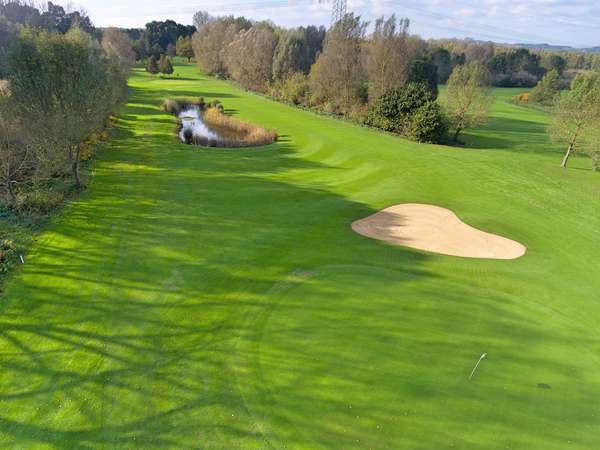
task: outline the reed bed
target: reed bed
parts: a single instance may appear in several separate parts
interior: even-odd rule
[[[275,130],[271,130],[243,121],[225,115],[220,108],[215,107],[205,108],[203,115],[204,122],[218,133],[223,136],[224,139],[218,143],[218,146],[233,147],[246,147],[267,145],[273,143],[277,140],[278,136]]]

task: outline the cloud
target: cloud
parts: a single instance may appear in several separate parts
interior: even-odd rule
[[[413,31],[425,37],[471,37],[481,39],[507,42],[548,43],[581,46],[600,45],[600,1],[594,0],[348,0],[349,9],[371,21],[377,16],[394,14],[411,19]],[[142,26],[150,20],[170,18],[190,24],[193,13],[197,10],[205,9],[214,14],[228,14],[243,15],[260,20],[271,20],[278,24],[286,26],[306,25],[310,23],[327,25],[330,20],[330,5],[313,0],[223,0],[219,1],[181,0],[164,1],[152,0],[125,2],[121,0],[79,0],[80,4],[89,12],[94,22],[102,26]]]

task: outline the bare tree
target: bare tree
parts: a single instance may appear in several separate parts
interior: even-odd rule
[[[369,81],[369,98],[374,101],[391,88],[399,87],[406,83],[408,76],[408,70],[410,63],[408,56],[407,38],[410,23],[408,19],[401,19],[397,21],[394,14],[386,20],[383,16],[376,21],[374,32],[365,45],[365,66]]]
[[[215,20],[207,11],[199,11],[194,14],[193,19],[193,23],[197,30],[198,31],[199,31],[207,24]]]
[[[128,35],[121,31],[115,28],[109,28],[103,31],[102,40],[102,47],[109,58],[115,58],[120,70],[126,78],[136,62],[136,55],[134,51],[132,42]]]
[[[454,128],[454,142],[458,141],[459,134],[466,129],[482,122],[487,119],[492,101],[489,80],[489,73],[485,67],[479,62],[472,62],[465,65],[456,67],[451,74],[447,84],[445,107]]]
[[[210,75],[226,75],[226,70],[223,51],[235,38],[239,31],[250,28],[250,24],[245,22],[228,17],[209,22],[193,35],[192,42],[194,53],[196,57],[198,65],[203,72]]]
[[[17,207],[16,185],[23,180],[29,168],[32,161],[32,154],[30,146],[27,145],[21,137],[22,129],[19,120],[14,111],[10,106],[9,94],[5,92],[0,94],[0,183],[4,194],[0,196],[10,207]]]
[[[578,75],[573,81],[570,90],[563,92],[556,102],[553,111],[553,119],[549,128],[549,132],[553,140],[567,146],[567,149],[560,166],[566,167],[571,155],[580,150],[586,150],[594,155],[600,142],[600,74],[591,72]]]
[[[245,87],[252,90],[260,91],[264,91],[272,76],[273,55],[277,44],[277,37],[273,31],[269,26],[262,24],[258,24],[246,31],[241,31],[235,38],[226,48],[224,52],[226,65],[228,71],[233,78]]]

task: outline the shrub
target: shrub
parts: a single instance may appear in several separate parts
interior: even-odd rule
[[[525,93],[521,93],[516,96],[515,99],[519,102],[523,102],[525,103],[530,101],[530,97],[531,97],[530,93],[526,92]]]
[[[531,101],[547,106],[551,106],[559,93],[561,89],[562,85],[559,73],[555,70],[552,70],[546,74],[533,89],[530,97]]]
[[[177,115],[181,112],[181,105],[177,101],[170,99],[168,99],[163,102],[161,106],[161,110],[166,113]]]
[[[408,83],[404,88],[396,88],[389,90],[373,104],[369,111],[366,121],[367,124],[387,131],[394,132],[405,135],[410,125],[410,116],[418,109],[429,102],[434,100],[433,95],[425,83]]]
[[[206,103],[204,97],[199,97],[198,101],[198,105],[201,110],[204,110],[206,106]]]
[[[172,75],[174,71],[170,58],[165,55],[162,55],[159,62],[159,71],[164,74],[168,75]]]
[[[0,242],[0,274],[6,273],[10,270],[13,265],[14,257],[15,259],[17,249],[15,244],[10,240],[6,239],[1,241]]]
[[[302,73],[293,73],[283,80],[278,80],[271,86],[270,95],[279,100],[296,105],[304,104],[308,103],[309,92],[310,88],[308,77]]]
[[[592,161],[592,165],[594,170],[600,172],[600,151],[596,151],[591,154]]]
[[[443,138],[447,130],[446,122],[440,106],[434,101],[429,101],[414,112],[411,117],[407,135],[411,139],[423,143],[439,143]]]
[[[146,67],[146,71],[152,74],[158,74],[160,70],[155,56],[153,54],[148,60]]]
[[[17,210],[23,214],[28,214],[45,215],[60,205],[64,200],[64,193],[55,193],[44,190],[38,189],[31,192],[20,193],[17,199]]]

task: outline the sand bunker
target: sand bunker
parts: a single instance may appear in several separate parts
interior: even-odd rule
[[[493,259],[515,259],[524,255],[527,249],[524,245],[512,240],[476,229],[464,223],[450,210],[436,206],[421,204],[402,204],[387,208],[366,218],[357,221],[352,224],[352,229],[361,235],[388,242],[422,250],[448,255],[472,258]]]

